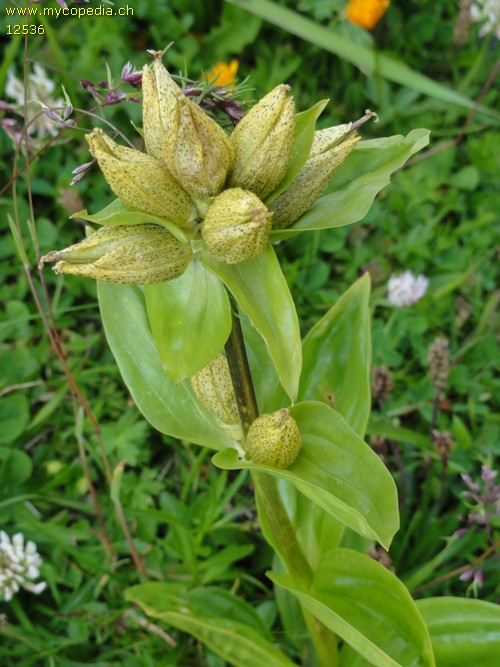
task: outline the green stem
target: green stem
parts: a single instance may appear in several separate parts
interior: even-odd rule
[[[281,498],[274,478],[267,474],[253,471],[252,476],[255,488],[256,499],[263,527],[264,535],[296,581],[307,590],[311,586],[313,573],[305,555],[298,541],[297,536]],[[258,409],[241,326],[238,316],[233,310],[233,321],[231,333],[225,349],[240,416],[245,434],[254,420],[258,417]],[[338,649],[335,635],[307,610],[302,608],[304,618],[316,651],[319,667],[338,667]],[[233,309],[237,308],[234,302]]]

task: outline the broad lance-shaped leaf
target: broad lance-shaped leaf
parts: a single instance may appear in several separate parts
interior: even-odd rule
[[[233,295],[242,311],[246,314],[255,328],[264,339],[283,387],[292,401],[296,400],[301,366],[301,345],[299,325],[294,303],[280,266],[273,249],[269,246],[256,258],[233,265],[217,261],[208,253],[202,254],[202,261],[206,267],[221,279]]]
[[[370,379],[370,362],[371,354],[369,305],[370,283],[369,274],[365,274],[340,297],[337,302],[308,333],[303,343],[303,368],[300,383],[299,400],[316,400],[329,403],[344,417],[354,431],[363,438],[368,420],[371,406]]]
[[[341,653],[341,667],[357,667],[372,665],[379,667],[436,667],[429,635],[425,624],[408,591],[396,576],[377,562],[365,555],[349,549],[339,548],[324,553],[314,573],[311,587],[307,589],[297,584],[291,576],[272,573],[268,575],[274,582],[293,593],[306,608],[348,644]]]
[[[164,372],[149,325],[142,291],[137,287],[122,285],[115,285],[98,282],[99,303],[106,336],[123,378],[137,406],[144,416],[157,430],[172,436],[215,449],[231,446],[233,441],[219,424],[216,417],[200,406],[188,381],[178,384],[169,379]]]
[[[220,280],[206,269],[198,260],[193,260],[184,273],[175,280],[145,286],[145,296],[148,318],[159,355],[168,376],[177,382],[193,376],[207,365],[223,348],[229,336],[231,328],[231,309],[226,291]]]
[[[240,460],[235,449],[220,451],[212,459],[215,465],[225,469],[237,469],[244,468],[260,470],[292,484],[302,493],[350,528],[368,538],[377,540],[387,549],[399,525],[397,494],[393,479],[381,460],[365,442],[352,430],[341,416],[328,406],[317,402],[305,402],[290,408],[290,413],[297,422],[303,441],[302,448],[296,461],[286,470]]]
[[[372,204],[375,197],[390,181],[391,174],[403,166],[410,157],[428,144],[429,130],[417,129],[409,133],[407,137],[396,136],[359,142],[354,150],[336,172],[326,194],[319,198],[290,228],[272,231],[271,240],[287,238],[305,230],[330,228],[348,225],[360,220],[365,216]]]
[[[481,600],[448,597],[419,600],[416,604],[428,627],[438,667],[498,667],[500,655],[500,606]]]
[[[148,615],[161,620],[178,629],[191,634],[234,667],[294,667],[295,663],[291,662],[273,643],[272,637],[267,628],[258,615],[249,604],[224,590],[213,587],[201,588],[188,591],[178,584],[169,584],[165,582],[154,582],[131,587],[125,593],[126,599],[139,605]]]
[[[124,225],[152,224],[156,224],[166,228],[169,231],[180,241],[186,243],[191,235],[187,230],[183,230],[173,223],[165,219],[150,213],[131,210],[120,199],[116,199],[100,211],[94,214],[89,214],[86,209],[70,215],[70,219],[81,219],[95,224],[115,226]]]

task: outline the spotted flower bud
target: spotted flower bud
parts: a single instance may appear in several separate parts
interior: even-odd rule
[[[302,445],[302,439],[296,422],[287,409],[282,409],[272,413],[261,415],[251,425],[247,435],[247,446],[246,450],[248,458],[255,463],[273,466],[279,468],[287,468],[296,460]]]
[[[40,269],[47,262],[57,262],[53,268],[56,273],[80,275],[112,283],[127,284],[145,284],[162,282],[173,279],[183,273],[192,257],[191,246],[179,242],[171,233],[161,226],[149,224],[136,225],[105,226],[82,241],[60,251],[52,251],[40,259]]]
[[[235,128],[231,136],[235,152],[235,158],[229,177],[229,185],[233,187],[238,186],[255,193],[263,200],[276,189],[286,173],[291,156],[294,139],[295,122],[294,117],[295,107],[293,97],[286,97],[290,87],[282,83],[251,108]]]
[[[220,192],[225,182],[228,171],[233,159],[233,148],[230,140],[224,130],[195,103],[184,95],[157,58],[152,68],[145,67],[143,77],[143,116],[145,143],[148,153],[160,160],[182,185],[194,198],[204,200]]]
[[[315,132],[312,148],[308,159],[291,184],[270,205],[270,210],[274,211],[273,222],[273,228],[287,228],[304,213],[323,192],[338,168],[354,148],[359,140],[359,136],[352,132],[351,123],[333,127]]]
[[[266,247],[271,227],[271,215],[266,207],[255,194],[238,188],[232,188],[224,191],[216,197],[208,209],[202,228],[202,236],[211,254],[221,261],[231,264],[235,264],[258,256]]]
[[[181,227],[191,227],[191,218],[194,218],[194,206],[188,194],[157,159],[133,149],[120,146],[100,130],[96,128],[86,137],[91,153],[96,159],[108,183],[115,194],[131,209],[146,212],[166,219]]]
[[[223,423],[232,425],[236,424],[240,424],[239,414],[235,394],[230,375],[227,359],[220,353],[204,368],[191,378],[191,383],[194,391],[198,399],[203,406],[215,414]]]

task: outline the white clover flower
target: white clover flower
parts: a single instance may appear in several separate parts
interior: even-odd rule
[[[63,105],[62,98],[53,98],[55,87],[54,83],[48,78],[45,69],[36,62],[33,67],[34,72],[29,74],[27,84],[27,120],[29,134],[36,134],[40,139],[48,134],[54,136],[59,131],[55,124],[42,110],[43,106],[53,109]],[[24,107],[25,85],[10,69],[5,89],[6,95],[15,100],[20,107],[18,111],[22,112]]]
[[[411,271],[407,271],[400,275],[396,275],[392,274],[388,282],[388,299],[391,305],[398,307],[410,306],[422,298],[428,287],[429,281],[424,275],[415,276]]]
[[[496,38],[500,40],[500,0],[477,0],[470,6],[470,15],[473,22],[484,22],[479,31],[481,37],[487,34],[493,33]]]
[[[0,531],[0,598],[8,602],[22,588],[36,594],[41,593],[46,587],[46,582],[33,583],[40,575],[40,568],[42,561],[34,542],[29,541],[24,544],[24,536],[20,533],[15,534],[11,539],[4,531]]]

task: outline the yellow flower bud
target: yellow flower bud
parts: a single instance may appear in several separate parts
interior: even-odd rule
[[[315,134],[310,156],[291,184],[270,204],[269,209],[274,212],[273,221],[273,228],[278,229],[288,227],[304,213],[323,192],[338,168],[355,147],[360,137],[351,131],[351,123],[317,131]]]
[[[191,384],[196,395],[201,404],[216,415],[223,423],[232,425],[240,424],[239,414],[235,394],[230,375],[227,359],[220,353],[203,369],[191,378]]]
[[[202,228],[202,236],[211,254],[219,260],[231,264],[235,264],[258,256],[266,247],[271,227],[271,215],[266,207],[255,194],[238,188],[232,188],[224,191],[215,198],[209,207]]]
[[[113,191],[130,209],[146,212],[166,219],[180,227],[190,228],[195,215],[194,206],[189,196],[163,165],[156,159],[139,151],[119,145],[97,128],[86,137],[91,153],[96,159],[108,183]]]
[[[179,122],[179,112],[176,100],[176,94],[182,91],[172,78],[159,59],[157,58],[152,66],[145,65],[143,69],[142,85],[143,99],[143,129],[145,145],[148,154],[167,164],[175,148],[175,143]]]
[[[234,162],[229,177],[229,184],[232,188],[237,186],[252,191],[263,200],[274,191],[285,175],[290,161],[294,138],[295,118],[294,120],[295,107],[293,97],[286,97],[290,87],[282,83],[251,108],[235,128],[231,136],[235,152]]]
[[[196,104],[184,95],[158,59],[151,68],[145,67],[143,75],[143,118],[145,142],[148,153],[162,161],[173,175],[194,198],[203,200],[215,195],[221,191],[233,159],[233,148],[230,140],[225,131]]]
[[[302,439],[296,422],[287,409],[282,409],[272,413],[261,415],[251,425],[247,435],[247,443],[246,452],[251,461],[255,463],[272,466],[279,468],[287,468],[296,460],[302,445]]]
[[[57,262],[53,268],[56,273],[79,275],[117,284],[145,284],[163,282],[175,278],[183,273],[192,258],[191,245],[180,243],[169,231],[158,225],[145,224],[137,225],[104,226],[81,242],[59,251],[53,251],[41,258],[39,269],[47,262]]]

